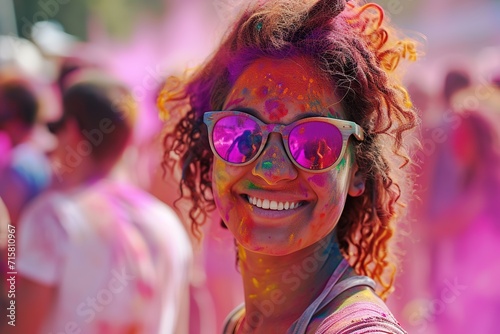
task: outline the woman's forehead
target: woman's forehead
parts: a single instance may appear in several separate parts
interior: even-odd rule
[[[278,119],[285,114],[287,106],[301,112],[310,112],[337,117],[342,114],[339,101],[334,94],[333,84],[323,77],[310,59],[303,57],[294,57],[285,59],[260,58],[251,63],[241,74],[234,84],[224,107],[228,109],[239,105],[246,106],[253,104],[263,104],[270,113],[270,118]]]
[[[247,66],[235,82],[234,86],[245,84],[269,85],[273,84],[282,85],[287,85],[283,89],[288,88],[287,92],[302,91],[313,89],[319,89],[321,90],[330,88],[333,85],[321,75],[319,70],[315,66],[311,59],[303,57],[297,56],[283,59],[265,58],[258,58]]]

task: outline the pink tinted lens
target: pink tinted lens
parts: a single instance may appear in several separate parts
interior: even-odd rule
[[[220,157],[229,162],[234,163],[243,163],[248,161],[254,157],[259,150],[262,140],[262,132],[259,125],[252,119],[245,117],[233,115],[225,117],[221,119],[214,125],[212,137],[214,147]]]
[[[341,132],[336,126],[325,122],[318,122],[314,121],[312,122],[302,123],[297,126],[290,132],[289,139],[289,146],[290,152],[299,165],[305,168],[313,170],[319,170],[327,168],[334,164],[339,157],[342,149],[343,139]]]

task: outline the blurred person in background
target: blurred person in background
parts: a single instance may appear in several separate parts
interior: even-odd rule
[[[32,81],[18,73],[14,74],[5,70],[0,73],[0,183],[0,196],[5,203],[13,224],[16,225],[23,208],[49,185],[51,178],[51,169],[49,161],[46,156],[47,151],[50,147],[51,138],[43,135],[36,131],[37,127],[37,116],[40,109],[40,103]]]
[[[500,265],[498,258],[500,247],[500,88],[493,85],[469,85],[463,76],[452,75],[463,84],[451,93],[445,89],[443,93],[453,107],[432,130],[437,133],[434,150],[426,155],[422,163],[423,176],[421,180],[423,205],[420,212],[418,231],[428,248],[429,256],[428,280],[429,300],[421,302],[409,316],[416,333],[498,333],[496,319],[500,313],[500,289],[497,284],[500,279]]]
[[[395,316],[410,333],[412,333],[412,324],[408,319],[408,309],[411,313],[412,302],[421,298],[427,291],[427,286],[426,273],[422,268],[428,267],[428,248],[421,238],[417,238],[415,224],[420,223],[415,217],[415,212],[421,211],[422,201],[414,198],[409,204],[408,215],[400,227],[401,236],[397,243],[400,259],[400,265],[398,269],[397,279],[395,283],[395,291],[388,299],[387,303]],[[408,92],[411,98],[413,104],[422,118],[422,122],[427,125],[435,121],[436,114],[435,109],[441,110],[436,105],[436,95],[440,94],[435,92],[438,84],[432,68],[421,64],[417,64],[406,77]],[[418,151],[416,157],[421,159],[422,151]],[[414,186],[417,190],[421,187],[418,181]],[[417,180],[420,173],[417,172]]]
[[[63,117],[51,127],[60,143],[53,154],[55,172],[54,189],[40,196],[23,214],[19,226],[17,270],[19,274],[16,301],[17,311],[15,328],[4,323],[3,333],[51,333],[72,332],[98,334],[127,333],[187,333],[188,278],[192,252],[188,237],[175,213],[155,198],[122,180],[116,181],[112,173],[130,140],[137,111],[136,105],[127,88],[115,80],[97,72],[81,72],[74,75],[63,96]]]

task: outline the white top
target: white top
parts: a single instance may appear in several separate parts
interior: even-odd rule
[[[146,193],[130,186],[104,180],[70,193],[50,192],[41,196],[27,209],[20,222],[17,266],[19,274],[42,284],[57,286],[56,300],[43,329],[42,333],[65,332],[65,327],[81,329],[81,333],[103,334],[124,333],[177,333],[179,328],[187,329],[187,319],[181,319],[186,323],[178,324],[182,307],[187,307],[189,276],[192,252],[188,236],[175,213],[163,203]]]

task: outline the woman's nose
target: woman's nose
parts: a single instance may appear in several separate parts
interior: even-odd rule
[[[264,149],[259,158],[258,158],[252,171],[253,175],[259,176],[269,184],[275,184],[283,180],[294,180],[298,175],[298,171],[288,156],[283,145],[284,145],[280,135],[276,133],[271,133]]]

